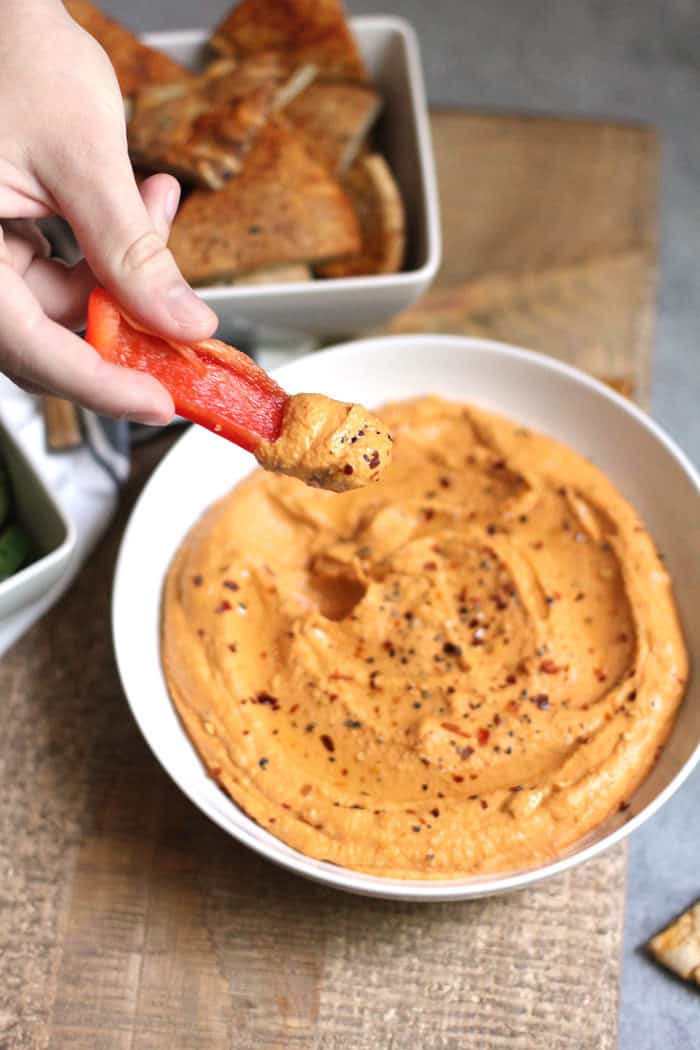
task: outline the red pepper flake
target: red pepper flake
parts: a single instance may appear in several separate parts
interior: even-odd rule
[[[257,699],[258,704],[270,706],[275,711],[280,708],[280,703],[277,698],[265,692],[261,692],[257,694],[256,700]]]
[[[290,706],[289,712],[290,714],[294,714],[298,709],[300,704],[296,703],[291,707]]]
[[[223,586],[228,589],[235,592],[239,590],[239,585],[235,581],[227,579],[223,581]]]
[[[220,603],[218,607],[215,610],[216,613],[221,613],[232,610],[232,605],[228,600],[224,599]]]
[[[451,482],[450,478],[446,476],[441,476],[438,480],[441,487],[445,489],[451,487]]]
[[[461,783],[465,780],[464,776],[457,774],[453,774],[452,777],[453,781],[457,783]]]
[[[496,726],[500,725],[501,721],[501,716],[497,712],[494,716],[493,721]]]
[[[320,738],[323,745],[327,751],[331,752],[335,752],[335,746],[333,741],[331,737],[327,734],[323,734]]]
[[[488,802],[484,799],[480,799],[480,804],[482,809],[485,810],[488,808]]]
[[[343,473],[346,475],[351,475],[354,473],[354,469],[351,464],[348,463],[344,465],[343,469]]]
[[[198,587],[203,584],[203,579],[202,575],[198,574],[192,578],[193,585]]]
[[[422,512],[425,520],[429,521],[433,519],[435,515],[434,509],[430,508],[423,508]]]
[[[542,693],[535,695],[530,698],[531,702],[541,710],[546,710],[550,708],[550,704],[548,694]]]
[[[228,645],[228,649],[233,653],[237,653],[237,644],[235,643],[229,643]]]
[[[482,727],[478,729],[477,736],[477,740],[480,746],[485,746],[488,742],[490,737],[490,733],[488,729]]]
[[[197,632],[198,637],[202,638],[205,636],[205,632],[203,628],[199,628],[198,627]]]
[[[464,732],[460,727],[455,724],[451,722],[442,722],[441,727],[450,732],[460,736],[464,738],[469,738],[471,734]]]
[[[211,776],[216,779],[220,778],[222,774],[222,768],[219,766],[212,766],[209,771]]]
[[[337,671],[333,671],[329,676],[329,679],[335,681],[353,681],[353,677],[342,673]]]
[[[594,672],[595,676],[599,682],[604,682],[607,678],[607,672],[600,668],[594,668]]]
[[[519,702],[513,700],[508,703],[508,710],[514,713],[518,712],[520,708]]]
[[[383,649],[388,653],[390,657],[394,657],[396,652],[394,643],[390,640],[385,640],[382,644]]]
[[[554,660],[550,659],[546,659],[541,662],[540,669],[543,673],[550,674],[555,674],[562,670],[562,667],[556,664]]]
[[[516,684],[517,680],[516,675],[512,674],[508,674],[506,678],[506,682],[507,684],[512,685]]]
[[[433,571],[437,570],[437,563],[434,561],[428,561],[423,564],[423,571]]]
[[[474,748],[467,746],[460,749],[459,754],[462,759],[465,760],[469,759],[474,753]]]

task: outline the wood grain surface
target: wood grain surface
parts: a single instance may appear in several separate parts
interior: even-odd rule
[[[626,857],[621,847],[567,874],[507,898],[439,905],[386,903],[326,890],[278,870],[226,836],[191,805],[156,764],[127,711],[110,649],[109,596],[117,547],[131,503],[172,438],[166,435],[139,450],[118,519],[68,595],[0,663],[3,731],[0,737],[0,1049],[5,1050],[401,1050],[614,1050]],[[440,115],[435,123],[446,223],[446,261],[441,280],[467,290],[468,308],[452,318],[455,327],[513,339],[589,362],[595,347],[643,392],[647,371],[653,274],[653,138],[648,131],[591,124],[497,117]],[[580,169],[597,174],[591,185]]]

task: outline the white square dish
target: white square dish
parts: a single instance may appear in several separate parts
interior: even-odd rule
[[[407,259],[401,273],[250,286],[214,286],[197,288],[198,295],[216,311],[221,321],[220,332],[225,339],[227,328],[240,327],[241,320],[279,330],[323,336],[348,334],[382,324],[414,302],[430,284],[440,264],[441,243],[438,196],[423,77],[416,35],[410,25],[398,17],[370,16],[351,19],[351,25],[370,76],[383,96],[384,106],[376,131],[377,141],[399,185],[405,205],[407,220]],[[196,67],[204,56],[208,31],[201,30],[149,33],[142,40],[185,64]]]

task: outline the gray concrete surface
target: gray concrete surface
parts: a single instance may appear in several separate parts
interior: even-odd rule
[[[613,118],[651,123],[660,130],[663,148],[661,227],[661,272],[653,412],[696,462],[700,461],[700,372],[697,347],[700,336],[700,0],[432,0],[347,0],[352,14],[392,11],[409,19],[419,31],[431,103],[490,109]],[[700,1050],[700,993],[665,976],[639,952],[639,945],[670,917],[700,895],[700,774],[698,770],[675,798],[631,841],[619,1050]],[[188,28],[212,24],[230,5],[229,0],[150,0],[103,0],[105,7],[138,29]]]

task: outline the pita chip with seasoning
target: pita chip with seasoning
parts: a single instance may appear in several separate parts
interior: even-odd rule
[[[269,121],[256,138],[241,172],[220,191],[196,190],[183,202],[172,228],[170,246],[186,279],[195,284],[204,284],[279,264],[312,262],[357,252],[361,244],[359,227],[354,210],[343,189],[325,167],[312,158],[295,132],[280,120]]]
[[[346,18],[342,0],[243,0],[222,21],[210,38],[210,47],[217,53],[239,58],[262,51],[273,50],[282,52],[293,67],[312,62],[323,75],[365,81],[367,74],[355,40]]]
[[[696,903],[672,923],[649,941],[646,947],[657,961],[685,980],[697,983],[700,987],[700,898]]]
[[[65,7],[73,19],[100,43],[114,67],[122,95],[128,98],[150,84],[163,84],[191,79],[190,71],[162,52],[144,44],[129,29],[112,19],[88,0],[64,0]]]

